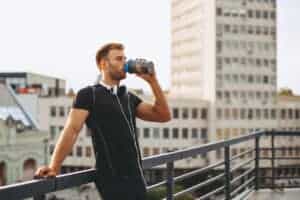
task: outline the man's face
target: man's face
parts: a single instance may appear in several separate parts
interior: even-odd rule
[[[104,59],[105,63],[105,70],[108,75],[114,80],[121,80],[125,78],[126,78],[126,74],[124,70],[124,65],[126,61],[126,58],[124,54],[124,51],[122,50],[112,49],[114,50],[110,50],[106,59]]]

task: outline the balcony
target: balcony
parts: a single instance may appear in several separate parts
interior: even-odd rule
[[[143,166],[144,170],[151,169],[157,166],[166,165],[166,176],[163,181],[149,185],[146,190],[150,191],[161,186],[166,187],[167,192],[165,199],[172,200],[188,193],[193,194],[195,199],[200,200],[208,199],[227,200],[232,199],[236,200],[241,199],[260,200],[271,199],[275,200],[280,199],[299,199],[300,191],[300,180],[298,168],[297,162],[293,165],[280,165],[279,163],[283,161],[298,161],[300,157],[292,156],[290,153],[279,156],[278,150],[283,152],[283,147],[276,147],[277,138],[288,137],[299,138],[300,132],[255,132],[248,135],[231,139],[207,144],[177,151],[149,157],[143,160]],[[0,187],[0,199],[17,200],[32,197],[36,200],[45,199],[45,194],[82,185],[93,182],[96,174],[94,169],[84,170],[73,173],[60,175],[54,178],[34,180],[26,182]],[[174,162],[199,155],[208,154],[221,149],[224,151],[222,160],[218,159],[215,163],[211,163],[199,168],[174,176]],[[201,174],[206,174],[212,170],[216,172],[213,176],[209,176],[202,181],[185,188],[178,192],[174,190],[176,184],[194,177]],[[231,149],[236,145],[242,145],[247,142],[253,147],[235,155],[231,155]],[[289,147],[287,152],[297,151],[300,156],[300,148]],[[292,175],[287,175],[286,170],[293,171]],[[247,157],[245,160],[245,155],[252,155]],[[260,144],[267,141],[263,146]]]

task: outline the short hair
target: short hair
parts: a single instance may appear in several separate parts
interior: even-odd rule
[[[98,51],[96,55],[96,62],[98,66],[100,62],[100,61],[108,55],[109,51],[115,49],[120,50],[124,50],[124,45],[120,43],[109,43],[104,45],[98,50]]]

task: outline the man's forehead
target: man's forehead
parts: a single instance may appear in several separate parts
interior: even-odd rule
[[[110,50],[108,55],[111,56],[115,57],[118,56],[124,56],[124,50],[123,50],[114,49]]]

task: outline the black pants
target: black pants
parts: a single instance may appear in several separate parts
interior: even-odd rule
[[[101,176],[97,176],[95,183],[96,187],[97,187],[98,191],[104,200],[146,200],[146,187],[141,177],[129,177],[125,176],[121,177],[111,178],[108,180],[104,180],[99,177]]]

